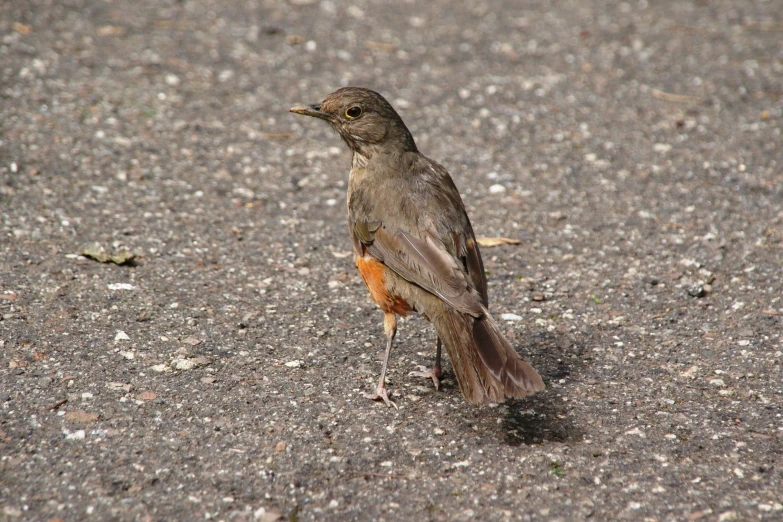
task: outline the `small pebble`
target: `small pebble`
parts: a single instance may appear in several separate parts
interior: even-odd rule
[[[177,359],[174,363],[174,368],[178,370],[189,370],[195,367],[196,363],[190,359]]]
[[[704,297],[706,294],[704,287],[701,285],[695,285],[691,287],[690,287],[687,292],[691,297],[700,298]]]
[[[134,290],[136,287],[132,285],[125,283],[112,283],[107,285],[108,289],[113,290]]]

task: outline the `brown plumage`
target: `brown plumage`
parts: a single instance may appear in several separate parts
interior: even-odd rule
[[[338,132],[353,153],[348,190],[349,225],[357,267],[373,298],[383,312],[387,343],[380,381],[372,399],[380,398],[391,406],[384,379],[396,328],[396,317],[416,310],[434,325],[438,335],[438,349],[434,371],[425,373],[438,385],[441,340],[445,346],[464,397],[473,405],[482,405],[512,397],[520,398],[545,389],[542,379],[530,365],[521,359],[502,334],[488,310],[487,284],[479,249],[460,195],[446,169],[418,152],[412,136],[397,113],[381,95],[368,89],[347,87],[328,95],[321,104],[293,107],[290,112],[316,117],[326,121]]]

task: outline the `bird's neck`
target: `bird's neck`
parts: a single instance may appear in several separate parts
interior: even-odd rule
[[[365,168],[368,163],[379,156],[393,156],[400,157],[407,153],[416,153],[417,149],[412,137],[408,134],[408,139],[392,145],[388,142],[377,143],[357,142],[359,141],[348,142],[352,152],[352,160],[351,164],[352,168]]]
[[[365,168],[369,161],[372,155],[367,155],[361,151],[353,150],[351,164],[351,169],[361,169]]]

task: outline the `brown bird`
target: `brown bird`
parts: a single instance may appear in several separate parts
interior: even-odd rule
[[[438,338],[435,366],[431,372],[417,373],[432,378],[437,389],[440,372],[441,341],[445,346],[464,397],[473,405],[501,402],[506,398],[521,398],[544,389],[544,382],[530,364],[522,360],[503,335],[488,310],[487,282],[479,249],[461,197],[446,168],[418,152],[414,139],[398,114],[380,94],[364,88],[345,87],[329,95],[320,104],[292,107],[290,112],[324,119],[340,135],[352,152],[348,194],[349,223],[356,265],[373,299],[384,313],[384,325],[387,341],[380,379],[374,394],[368,396],[394,406],[385,385],[385,377],[399,314],[404,317],[411,311],[417,311],[434,325]]]

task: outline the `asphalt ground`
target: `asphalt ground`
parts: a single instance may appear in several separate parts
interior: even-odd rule
[[[0,9],[0,520],[563,520],[783,520],[783,173],[783,10],[779,1],[546,2],[218,1],[3,1]],[[515,238],[521,243],[483,249],[490,288],[490,307],[514,345],[543,375],[548,390],[532,398],[478,409],[466,403],[449,373],[440,391],[408,372],[433,361],[436,335],[423,318],[401,322],[388,381],[399,411],[364,398],[378,377],[384,341],[381,314],[370,301],[351,260],[344,203],[350,156],[327,125],[286,113],[295,103],[314,103],[344,84],[378,89],[397,108],[425,154],[447,166],[460,189],[478,236]]]

